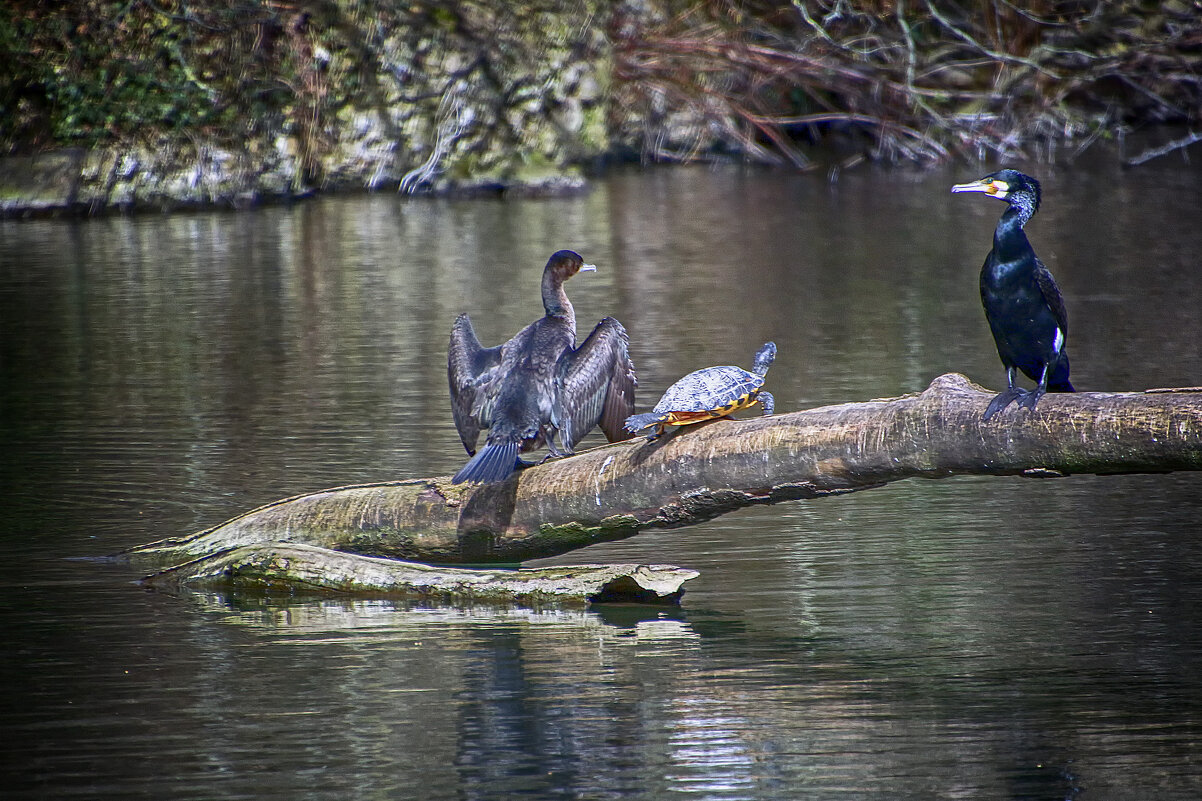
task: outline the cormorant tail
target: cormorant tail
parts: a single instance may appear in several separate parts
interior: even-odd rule
[[[659,422],[662,418],[662,415],[652,412],[629,416],[624,423],[625,429],[633,433],[636,433]]]
[[[1069,367],[1067,355],[1062,355],[1051,375],[1048,381],[1047,390],[1050,392],[1075,392],[1074,388],[1070,382],[1069,377]]]
[[[519,443],[515,441],[496,444],[485,444],[452,479],[453,485],[468,482],[481,483],[494,483],[506,479],[516,468],[519,450]]]

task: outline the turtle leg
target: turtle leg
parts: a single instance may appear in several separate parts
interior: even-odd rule
[[[764,417],[774,413],[775,405],[774,397],[770,392],[764,391],[760,391],[757,397],[758,400],[762,406]]]
[[[665,426],[661,423],[655,425],[655,430],[646,438],[648,442],[652,442],[660,438],[665,432]]]

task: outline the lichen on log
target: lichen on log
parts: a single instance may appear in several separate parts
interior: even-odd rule
[[[170,563],[250,544],[277,541],[310,544],[362,554],[440,563],[513,562],[560,554],[588,544],[627,537],[645,528],[688,526],[749,505],[820,497],[870,488],[906,478],[969,475],[1050,476],[1202,470],[1202,392],[1149,392],[1048,394],[1033,412],[1013,407],[987,423],[980,418],[993,394],[955,373],[937,377],[925,391],[900,397],[851,403],[739,421],[719,420],[649,442],[642,438],[601,447],[522,471],[502,484],[479,486],[453,485],[444,477],[331,489],[273,503],[196,534],[166,539],[130,550],[130,557]]]
[[[305,544],[264,543],[234,548],[155,573],[142,579],[143,585],[160,589],[215,588],[268,593],[278,589],[288,593],[359,594],[410,598],[441,603],[518,603],[527,605],[620,602],[651,604],[678,604],[684,582],[696,577],[698,572],[670,565],[576,565],[516,570],[448,568],[345,553]]]

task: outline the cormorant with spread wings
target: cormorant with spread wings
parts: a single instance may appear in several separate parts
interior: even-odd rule
[[[596,270],[573,251],[563,249],[551,255],[542,275],[542,298],[546,315],[530,324],[504,344],[489,348],[482,347],[466,314],[461,314],[453,324],[448,355],[448,374],[454,421],[470,460],[453,478],[452,483],[490,483],[504,480],[519,467],[528,465],[518,455],[546,445],[550,456],[567,456],[592,428],[598,424],[611,442],[630,438],[622,424],[634,410],[635,371],[628,354],[628,335],[615,318],[605,317],[577,348],[575,312],[563,288],[564,282],[578,272]],[[488,430],[484,446],[477,451],[477,441],[482,430]]]

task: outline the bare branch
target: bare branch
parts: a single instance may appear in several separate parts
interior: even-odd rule
[[[1031,68],[1054,78],[1060,78],[1057,74],[1036,61],[993,50],[983,45],[967,33],[959,28],[937,10],[931,0],[926,0],[926,5],[931,15],[951,33],[991,58],[999,61],[1018,64]]]
[[[1130,166],[1135,166],[1183,148],[1202,140],[1202,133],[1192,133],[1159,147],[1147,150],[1135,157],[1128,159],[1125,163]]]

